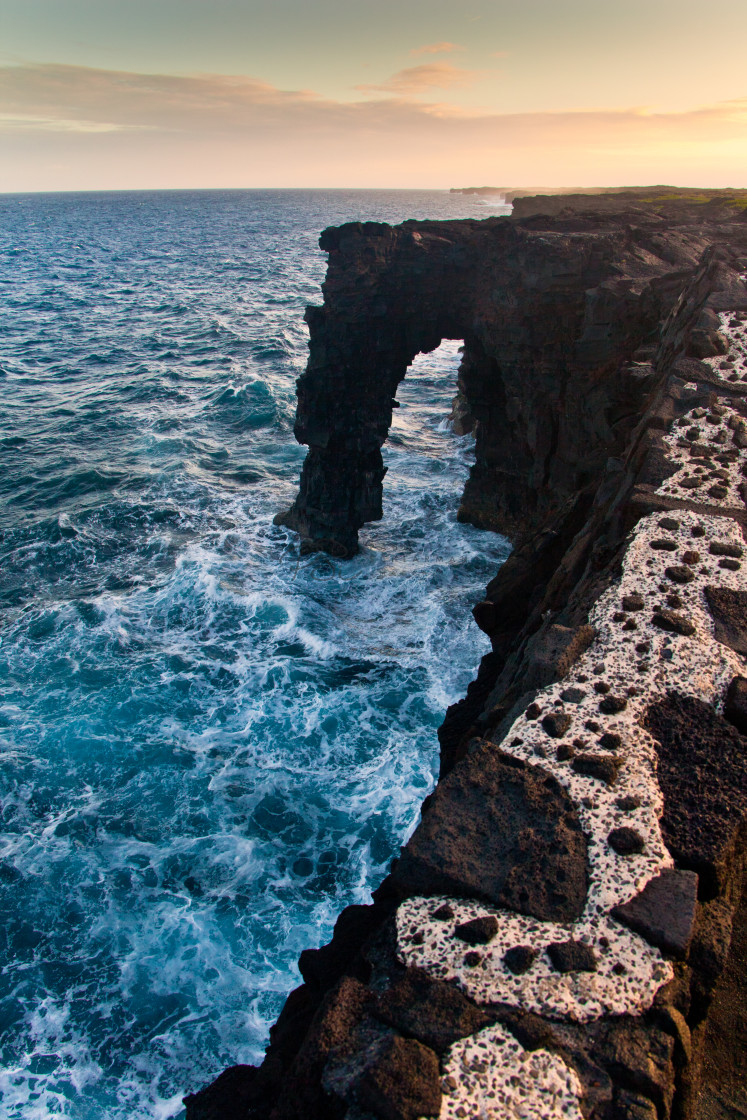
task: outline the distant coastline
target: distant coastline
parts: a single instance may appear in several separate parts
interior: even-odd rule
[[[650,201],[662,198],[669,200],[681,198],[691,201],[709,201],[713,198],[722,198],[726,196],[747,196],[747,190],[743,188],[686,188],[663,184],[646,186],[588,187],[556,187],[534,186],[525,187],[477,186],[450,188],[450,193],[483,197],[501,197],[508,205],[518,198],[541,196],[571,196],[626,195],[641,201]]]

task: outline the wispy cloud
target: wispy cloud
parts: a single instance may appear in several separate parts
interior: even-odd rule
[[[477,112],[438,102],[408,101],[407,97],[360,101],[342,101],[324,98],[309,90],[282,90],[252,77],[203,74],[190,76],[147,74],[51,64],[0,67],[0,128],[12,120],[18,125],[40,121],[89,130],[94,126],[140,128],[192,132],[318,125],[351,129],[432,124],[445,131],[449,120],[457,133],[467,128],[488,141],[535,142],[585,136],[592,142],[611,141],[629,134],[697,139],[741,134],[747,122],[747,97],[683,112],[659,112],[646,106],[615,110],[538,112],[507,114]],[[366,90],[418,94],[432,88],[449,88],[470,81],[476,72],[436,63],[403,70],[379,86],[365,86]]]
[[[0,113],[0,136],[5,131],[12,131],[72,133],[101,133],[131,131],[149,131],[155,126],[118,124],[111,122],[101,122],[86,120],[67,119],[60,117],[45,117],[14,113]]]
[[[307,106],[324,104],[323,100],[311,91],[283,91],[265,82],[246,76],[201,75],[189,76],[146,74],[53,64],[0,67],[0,110],[7,118],[13,114],[106,123],[118,125],[192,129],[212,121],[220,127],[237,125],[262,112],[267,120],[274,112],[297,113]]]
[[[445,89],[464,86],[472,83],[481,75],[480,71],[463,69],[446,62],[435,62],[404,69],[396,73],[380,84],[356,85],[357,90],[367,92],[386,92],[403,95],[417,95],[434,88]]]
[[[387,83],[380,96],[348,101],[326,99],[308,90],[287,91],[247,76],[143,74],[42,64],[0,68],[0,189],[56,189],[64,187],[238,185],[459,185],[466,182],[521,183],[580,183],[685,181],[700,183],[747,182],[747,98],[672,113],[639,108],[575,112],[483,113],[416,96],[429,89],[458,84],[471,73],[454,69],[412,77],[416,66],[394,85]]]
[[[416,56],[429,55],[462,51],[466,49],[462,46],[448,41],[442,41],[434,43],[428,44],[410,50],[410,56]]]

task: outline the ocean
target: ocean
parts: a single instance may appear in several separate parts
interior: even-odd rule
[[[295,964],[302,948],[323,944],[345,904],[366,902],[412,827],[437,771],[437,730],[447,706],[463,693],[488,645],[469,611],[510,551],[505,539],[455,522],[459,498],[472,456],[472,438],[455,436],[447,420],[459,358],[457,340],[417,359],[402,386],[385,457],[384,520],[363,529],[357,558],[299,557],[297,538],[271,521],[294,497],[305,449],[293,440],[294,383],[306,363],[305,304],[318,302],[327,259],[316,245],[321,228],[346,221],[487,216],[497,210],[477,199],[439,191],[262,191],[146,192],[0,196],[0,783],[2,791],[0,841],[0,1107],[7,1120],[163,1120],[184,1115],[180,1100],[235,1062],[258,1062],[286,994],[301,981]]]

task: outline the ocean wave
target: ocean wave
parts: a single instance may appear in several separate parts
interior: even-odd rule
[[[508,552],[505,541],[456,522],[456,508],[471,457],[471,442],[445,425],[459,357],[456,342],[418,360],[403,386],[386,457],[385,519],[363,530],[361,554],[347,563],[322,554],[301,558],[296,537],[271,521],[292,500],[304,451],[293,439],[294,380],[306,361],[303,306],[317,299],[325,261],[316,248],[317,230],[365,211],[397,221],[417,205],[433,215],[472,211],[470,201],[444,194],[188,192],[182,195],[46,196],[23,205],[0,200],[22,254],[0,258],[13,281],[12,334],[1,359],[8,371],[0,420],[4,503],[0,537],[0,789],[0,915],[8,952],[0,989],[3,1107],[10,1120],[148,1120],[180,1116],[181,1098],[231,1063],[257,1060],[286,993],[296,984],[299,951],[327,939],[341,907],[366,900],[412,826],[436,770],[436,730],[446,706],[462,693],[486,645],[468,609]]]

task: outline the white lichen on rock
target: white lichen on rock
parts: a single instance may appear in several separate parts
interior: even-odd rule
[[[671,966],[643,940],[605,914],[586,915],[573,926],[541,921],[466,899],[418,897],[403,902],[398,914],[399,942],[405,964],[424,969],[439,979],[453,981],[478,1003],[500,1002],[556,1018],[587,1020],[606,1014],[623,1014],[649,1004],[658,987],[672,977]],[[582,941],[593,949],[597,959],[597,972],[578,971],[561,974],[554,969],[546,952],[549,945],[571,939]],[[490,943],[472,949],[453,935],[456,924],[491,914],[499,920],[499,929]],[[505,953],[520,946],[538,954],[526,973],[516,976],[505,963]],[[440,921],[431,915],[446,902],[455,914],[449,922]],[[412,929],[417,943],[419,931],[426,935],[423,944],[413,944]]]
[[[638,722],[652,700],[673,689],[708,702],[719,702],[731,678],[743,670],[741,657],[716,641],[703,590],[707,584],[746,590],[747,580],[738,560],[727,558],[735,568],[723,568],[724,557],[708,553],[713,541],[739,552],[744,544],[737,524],[728,518],[702,517],[688,510],[674,516],[650,515],[638,523],[627,548],[621,580],[601,596],[589,616],[598,636],[567,677],[538,693],[539,717],[519,716],[500,744],[500,749],[551,772],[571,795],[588,841],[590,883],[582,917],[572,924],[544,922],[469,899],[411,898],[400,904],[397,918],[400,955],[405,963],[454,982],[479,1003],[502,1002],[550,1016],[585,1021],[607,1014],[637,1014],[649,1007],[658,988],[672,976],[672,968],[657,949],[610,917],[611,907],[632,899],[654,876],[673,865],[658,827],[663,804],[656,776],[657,759],[654,741]],[[548,945],[573,939],[594,949],[596,971],[557,972],[546,952]],[[453,932],[457,924],[486,915],[495,915],[500,927],[490,942],[471,951]],[[608,759],[613,755],[621,768],[612,784],[577,771],[579,760]],[[521,946],[538,952],[528,971],[516,976],[503,960],[507,950]],[[611,845],[609,835],[619,828],[631,829],[640,840],[640,850],[622,854]],[[557,712],[572,716],[572,723],[562,740],[550,736],[543,725],[543,716]],[[669,621],[673,612],[693,633],[667,632],[659,623]],[[455,913],[447,923],[432,916],[446,900]],[[625,706],[618,712],[603,711],[611,699]],[[683,583],[666,574],[675,566]]]
[[[719,332],[726,340],[728,347],[727,355],[719,355],[704,359],[719,379],[733,383],[747,381],[747,320],[742,313],[730,311],[719,313]]]
[[[702,505],[744,508],[743,489],[747,482],[744,472],[747,467],[747,422],[735,408],[718,405],[712,408],[695,408],[682,417],[665,437],[669,458],[680,464],[679,468],[659,486],[657,493],[677,500],[695,502]]]
[[[546,1120],[550,1117],[563,1117],[569,1120],[583,1120],[580,1106],[581,1086],[577,1076],[560,1057],[543,1049],[527,1051],[501,1025],[493,1025],[454,1044],[446,1055],[442,1085],[443,1095],[439,1120]]]

